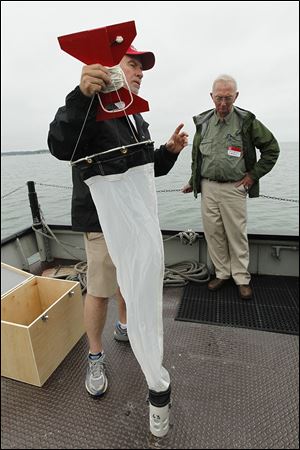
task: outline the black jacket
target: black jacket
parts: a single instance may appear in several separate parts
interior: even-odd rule
[[[84,127],[83,125],[91,100],[82,94],[78,86],[66,97],[66,105],[60,108],[50,126],[48,137],[48,144],[50,152],[58,159],[72,161],[118,147],[137,143],[133,135],[134,127],[131,129],[125,117],[98,122],[95,120],[99,100],[95,97]],[[82,177],[82,173],[77,166],[72,166],[73,191],[72,196],[72,227],[73,231],[92,232],[97,232],[101,231],[96,209],[89,190]],[[159,149],[154,151],[154,164],[155,176],[161,176],[167,174],[173,166],[178,156],[169,152],[163,144]],[[147,122],[145,122],[140,114],[135,114],[135,119],[137,131],[136,139],[141,142],[150,139]],[[83,130],[79,142],[77,143],[82,126]]]

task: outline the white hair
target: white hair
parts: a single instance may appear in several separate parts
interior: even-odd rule
[[[237,91],[237,83],[235,79],[231,76],[223,74],[218,76],[213,83],[212,90],[213,93],[215,88],[215,87],[218,82],[232,83],[234,89],[236,93]]]

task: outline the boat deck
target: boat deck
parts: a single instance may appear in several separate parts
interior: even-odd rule
[[[48,380],[41,388],[1,377],[2,395],[1,448],[127,449],[165,448],[170,449],[254,449],[271,448],[298,449],[298,336],[262,331],[178,321],[174,320],[184,288],[164,288],[164,364],[171,374],[172,391],[171,426],[168,435],[161,439],[151,436],[149,429],[148,406],[146,400],[148,390],[145,379],[128,343],[121,343],[113,340],[113,328],[117,313],[117,302],[111,299],[104,337],[109,384],[105,397],[95,399],[88,395],[84,386],[88,346],[86,336],[82,338]]]

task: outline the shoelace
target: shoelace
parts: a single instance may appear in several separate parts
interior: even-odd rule
[[[101,375],[104,370],[104,361],[94,360],[96,361],[91,360],[89,361],[91,373],[93,378],[100,378]]]

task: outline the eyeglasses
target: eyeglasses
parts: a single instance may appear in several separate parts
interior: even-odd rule
[[[227,96],[223,97],[219,96],[214,96],[214,100],[218,103],[220,103],[224,100],[226,104],[232,103],[234,101],[234,97],[232,96]]]

